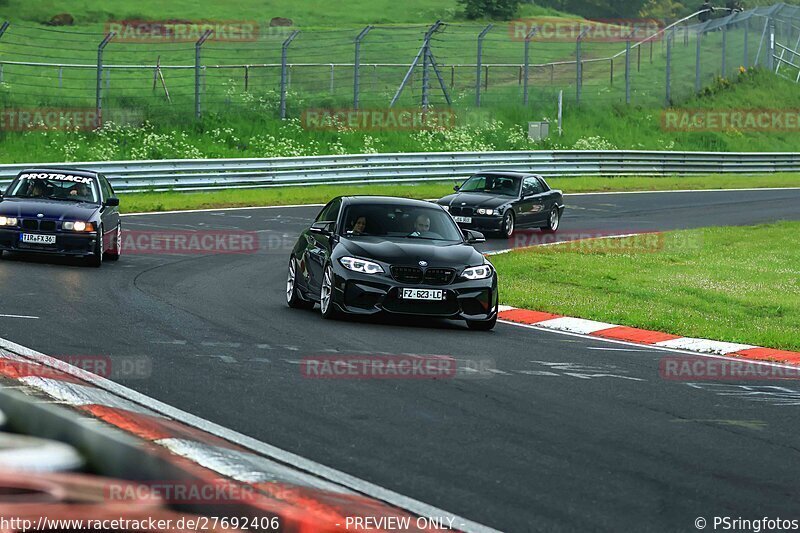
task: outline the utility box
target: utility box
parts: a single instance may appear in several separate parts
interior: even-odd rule
[[[528,122],[528,136],[530,140],[536,141],[540,141],[549,137],[549,122]]]

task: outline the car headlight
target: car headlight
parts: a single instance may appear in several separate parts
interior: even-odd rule
[[[488,209],[481,208],[477,209],[477,214],[482,215],[498,216],[500,213],[499,209]]]
[[[62,226],[64,230],[76,231],[81,232],[87,231],[90,232],[95,230],[93,224],[81,221],[77,221],[75,222],[64,222]]]
[[[469,280],[476,280],[489,278],[492,274],[493,271],[491,265],[486,264],[479,266],[466,268],[462,273],[462,277]]]
[[[384,272],[383,268],[377,262],[346,256],[339,259],[340,263],[346,268],[353,271],[368,274],[376,274]]]
[[[0,216],[0,226],[16,226],[18,222],[16,217],[10,217]]]

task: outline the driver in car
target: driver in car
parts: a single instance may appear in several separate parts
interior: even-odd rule
[[[366,216],[359,216],[355,221],[351,230],[350,233],[354,235],[361,235],[365,232],[366,228]]]
[[[411,236],[420,237],[435,238],[439,236],[430,231],[431,224],[430,217],[424,214],[419,214],[416,218],[414,226],[414,230],[411,234]]]

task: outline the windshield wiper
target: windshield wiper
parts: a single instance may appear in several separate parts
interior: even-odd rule
[[[87,201],[83,199],[64,197],[51,196],[53,195],[45,197],[47,199],[62,200],[76,202],[82,203]]]

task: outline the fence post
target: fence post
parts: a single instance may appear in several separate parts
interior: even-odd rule
[[[722,28],[722,45],[721,49],[722,53],[721,78],[726,76],[726,59],[727,37],[728,30],[727,27],[727,22]]]
[[[671,30],[666,37],[666,106],[671,105],[671,71],[672,49],[672,43],[674,31]]]
[[[744,41],[743,46],[744,60],[743,65],[745,68],[749,68],[749,52],[748,48],[749,34],[749,20],[747,20],[744,25]]]
[[[399,87],[392,99],[389,107],[393,108],[401,95],[405,87],[412,78],[414,70],[417,66],[420,58],[423,54],[427,57],[429,54],[429,42],[432,36],[443,24],[441,20],[437,20],[427,31],[423,39],[423,44],[412,62]]]
[[[695,77],[695,92],[698,93],[701,91],[701,55],[702,37],[703,33],[698,29],[696,37],[696,54]]]
[[[288,48],[291,43],[299,33],[299,30],[294,30],[282,44],[281,59],[281,70],[280,93],[280,119],[286,119],[286,100],[288,76],[287,62]]]
[[[99,128],[102,123],[102,93],[103,89],[102,85],[103,59],[103,53],[104,49],[109,42],[116,34],[115,32],[109,32],[104,38],[98,46],[97,55],[96,89],[96,107],[95,128]]]
[[[769,30],[767,56],[767,70],[772,71],[774,67],[775,39],[775,25],[774,20],[770,18],[769,21]]]
[[[481,86],[482,54],[483,39],[488,32],[492,29],[493,25],[489,24],[479,33],[477,40],[477,55],[476,62],[477,66],[476,73],[476,106],[481,106]]]
[[[354,59],[354,109],[359,109],[360,91],[360,50],[361,42],[366,36],[373,26],[368,25],[357,35],[354,42],[355,46]]]
[[[581,47],[582,39],[591,28],[584,28],[576,39],[576,100],[577,104],[580,104],[582,91],[582,70]]]
[[[528,105],[529,91],[529,53],[530,41],[534,36],[538,28],[534,26],[528,33],[525,38],[524,47],[524,63],[523,86],[523,104],[527,106]]]
[[[214,31],[209,29],[204,32],[195,44],[195,118],[200,120],[201,114],[201,48],[204,43]]]
[[[0,27],[0,38],[1,38],[9,26],[11,24],[7,21],[4,21]],[[4,75],[3,70],[4,65],[0,63],[0,83],[3,83],[4,79]]]
[[[631,45],[631,37],[635,31],[627,37],[626,42],[625,65],[625,86],[626,104],[631,104],[631,78],[630,71],[631,63],[630,59]]]

